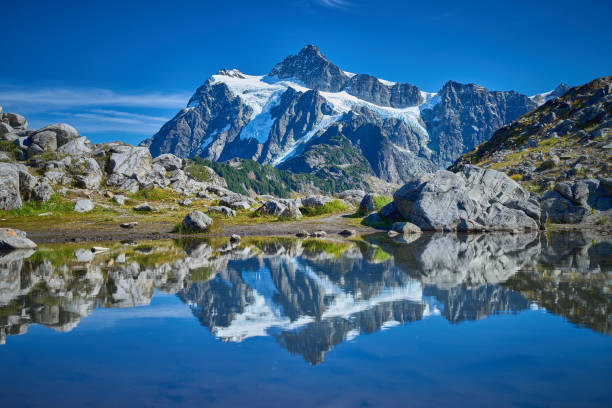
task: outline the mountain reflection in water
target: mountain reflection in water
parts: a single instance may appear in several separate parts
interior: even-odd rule
[[[48,247],[33,251],[0,254],[0,343],[5,343],[7,335],[25,334],[29,325],[40,324],[61,331],[71,331],[97,307],[122,308],[148,305],[156,290],[176,294],[210,333],[223,341],[238,342],[257,336],[272,336],[281,347],[313,364],[319,364],[333,347],[356,336],[439,315],[452,323],[481,319],[496,313],[514,313],[531,308],[541,308],[564,317],[570,322],[608,335],[612,333],[610,306],[612,295],[612,240],[608,237],[575,232],[549,234],[495,234],[463,236],[425,235],[411,242],[374,235],[351,243],[314,240],[251,238],[238,245],[221,242],[197,241],[159,241],[135,245],[114,243],[108,252],[94,256],[77,246]]]

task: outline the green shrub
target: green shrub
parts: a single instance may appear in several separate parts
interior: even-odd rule
[[[177,196],[176,192],[169,189],[154,188],[149,190],[140,190],[132,195],[131,198],[138,200],[157,201],[161,201],[173,199]]]
[[[300,209],[304,216],[318,216],[322,215],[339,213],[347,210],[348,206],[338,199],[334,199],[320,207],[301,207]]]
[[[17,159],[19,154],[19,147],[12,142],[7,140],[1,140],[0,143],[0,151],[8,153],[13,159]]]

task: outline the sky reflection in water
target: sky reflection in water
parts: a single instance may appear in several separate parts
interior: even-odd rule
[[[612,239],[580,233],[544,235],[424,236],[410,243],[374,235],[354,243],[333,243],[319,240],[251,239],[236,247],[223,242],[153,242],[137,245],[112,244],[110,252],[92,257],[74,245],[41,249],[35,253],[13,253],[0,256],[0,341],[0,361],[5,369],[0,376],[3,406],[232,406],[247,403],[251,406],[418,406],[438,404],[485,406],[609,406],[612,354],[610,301],[612,297]]]

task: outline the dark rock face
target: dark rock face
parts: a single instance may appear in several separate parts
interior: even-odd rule
[[[398,84],[388,85],[380,81],[375,77],[365,74],[360,74],[352,77],[345,83],[344,90],[349,94],[380,106],[387,106],[397,108],[403,108],[411,106],[416,106],[423,102],[423,99],[418,88],[410,84]]]
[[[465,152],[471,150],[486,140],[499,128],[536,107],[535,103],[526,96],[513,91],[491,91],[474,84],[464,84],[448,81],[439,93],[440,102],[431,109],[423,109],[422,116],[430,136],[429,148],[436,153],[435,161],[443,167],[447,167],[458,157]]]
[[[204,157],[208,156],[216,160],[220,159],[225,145],[234,141],[238,136],[242,128],[247,122],[252,112],[249,107],[241,102],[239,97],[233,95],[225,84],[214,84],[209,80],[197,90],[188,103],[189,107],[182,110],[172,119],[163,126],[157,134],[143,143],[148,147],[154,157],[164,153],[171,153],[179,157],[185,158],[201,152]],[[209,145],[202,147],[202,143],[209,137],[216,138]]]
[[[328,61],[318,49],[313,45],[307,45],[296,55],[289,56],[271,70],[268,75],[271,77],[276,77],[280,79],[295,78],[311,89],[318,89],[322,91],[337,92],[341,90],[346,82],[349,78],[340,68]]]
[[[274,158],[286,151],[286,147],[291,145],[298,140],[319,123],[324,115],[329,115],[333,114],[333,109],[321,95],[317,90],[311,90],[303,93],[296,91],[292,88],[288,88],[282,95],[279,105],[275,106],[271,111],[272,117],[277,118],[271,128],[268,141],[264,144],[262,152],[259,157],[260,161],[269,162]]]
[[[425,172],[434,171],[435,167],[428,158],[431,152],[425,147],[426,136],[407,125],[404,121],[393,118],[382,119],[372,111],[366,108],[355,108],[345,115],[339,125],[332,125],[325,132],[296,155],[278,167],[296,172],[327,172],[331,175],[340,173],[344,177],[350,177],[350,173],[357,175],[373,175],[385,181],[399,184],[404,180],[412,178]]]

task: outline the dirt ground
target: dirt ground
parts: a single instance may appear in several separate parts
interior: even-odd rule
[[[187,236],[172,232],[175,224],[167,222],[141,222],[132,229],[121,228],[117,222],[109,223],[91,222],[84,220],[67,221],[60,224],[41,221],[40,223],[29,223],[25,225],[4,225],[6,222],[0,222],[0,227],[14,227],[24,230],[29,238],[38,243],[69,242],[94,242],[132,240],[144,240],[177,238]],[[294,235],[301,231],[312,233],[319,230],[323,230],[330,236],[341,237],[337,234],[342,230],[349,229],[354,230],[359,235],[378,231],[370,227],[360,225],[356,219],[347,217],[343,214],[336,214],[320,218],[280,223],[275,222],[254,224],[233,224],[221,225],[212,232],[207,234],[194,234],[194,236],[229,236],[233,234],[244,236],[281,236]]]

